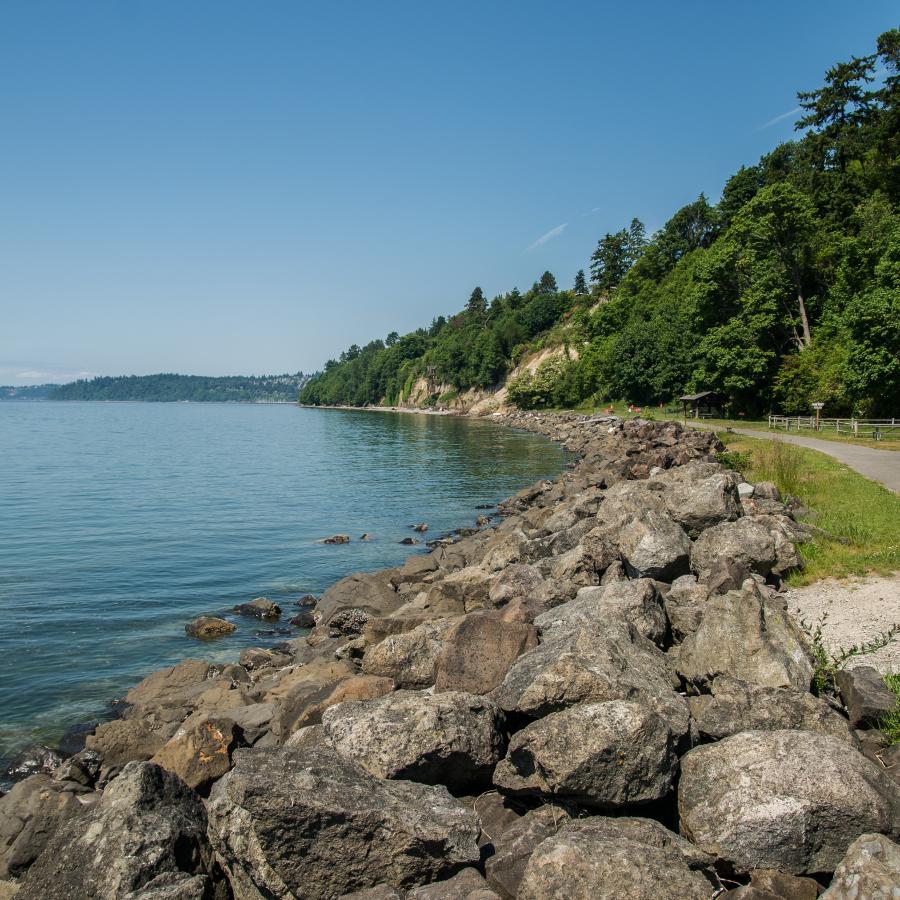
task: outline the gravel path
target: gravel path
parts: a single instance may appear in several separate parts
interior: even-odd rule
[[[900,572],[889,576],[871,576],[843,580],[829,579],[807,586],[790,590],[785,594],[789,609],[798,617],[814,626],[825,612],[829,615],[823,632],[826,644],[833,651],[873,639],[900,620]],[[892,644],[872,654],[855,658],[849,665],[873,665],[883,674],[900,672],[900,634]]]

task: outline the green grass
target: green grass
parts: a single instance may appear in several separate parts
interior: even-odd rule
[[[805,568],[788,579],[794,585],[808,584],[826,577],[841,577],[871,573],[888,574],[900,570],[900,496],[858,474],[846,466],[817,451],[777,441],[754,438],[725,432],[718,435],[727,446],[726,463],[739,453],[738,464],[730,463],[750,481],[773,481],[783,493],[797,497],[808,511],[799,518],[838,538],[834,540],[819,536],[799,547]]]
[[[897,699],[897,704],[891,712],[882,718],[879,724],[880,730],[884,733],[888,740],[890,746],[900,744],[900,675],[896,674],[884,675],[884,680],[889,689],[892,691]]]

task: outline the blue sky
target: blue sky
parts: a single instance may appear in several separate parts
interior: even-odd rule
[[[427,324],[435,315],[459,310],[476,283],[490,296],[516,286],[526,288],[547,268],[568,286],[604,232],[620,228],[636,215],[652,230],[702,191],[715,200],[729,174],[792,135],[796,90],[816,88],[830,63],[872,50],[876,35],[898,23],[895,2],[620,3],[582,2],[329,3],[138,0],[120,2],[9,0],[0,14],[0,384],[66,380],[78,375],[171,371],[216,374],[313,370],[349,344]]]

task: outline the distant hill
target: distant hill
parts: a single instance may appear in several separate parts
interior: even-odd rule
[[[172,374],[168,373],[142,376],[103,376],[53,387],[46,399],[57,400],[138,401],[169,402],[185,401],[200,402],[296,402],[299,391],[311,377],[300,372],[295,374],[215,377]]]
[[[50,395],[60,385],[52,384],[43,384],[45,385],[13,386],[0,386],[0,401],[9,400],[44,400],[48,399]]]

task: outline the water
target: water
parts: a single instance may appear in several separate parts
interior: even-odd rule
[[[232,605],[261,595],[285,604],[306,593],[317,593],[346,574],[400,564],[417,549],[399,545],[412,523],[428,522],[430,538],[447,529],[474,523],[476,504],[496,501],[540,477],[560,471],[564,452],[544,439],[480,421],[420,415],[306,409],[285,405],[0,402],[0,756],[34,740],[54,741],[68,725],[90,720],[148,672],[190,656],[233,661],[241,648],[285,639],[255,636],[267,624],[228,615]],[[200,614],[223,614],[239,625],[236,633],[213,642],[199,642],[184,635],[184,623]],[[316,541],[336,532],[353,536],[350,545],[324,545]],[[365,531],[373,536],[369,544],[355,541]]]

